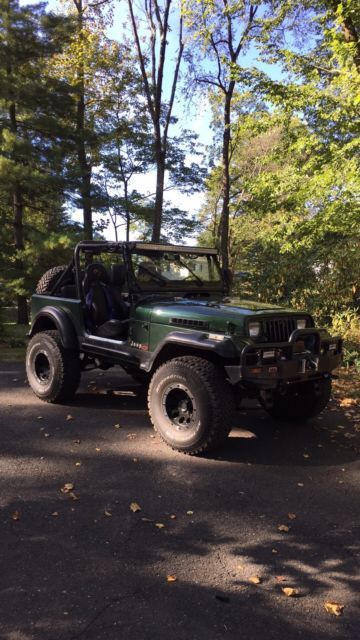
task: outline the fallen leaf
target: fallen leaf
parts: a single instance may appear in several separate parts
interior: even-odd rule
[[[300,482],[296,484],[298,485],[296,486],[303,487],[304,487],[304,483]]]
[[[258,576],[253,576],[249,578],[249,581],[254,584],[260,584],[261,582],[261,578]]]
[[[44,437],[47,438],[51,437],[50,436],[50,434],[48,433],[44,433]]]
[[[169,518],[173,520],[177,518],[178,517],[174,514],[170,514],[169,517]]]
[[[273,554],[277,554],[279,552],[277,550],[273,548],[271,551]]]
[[[165,528],[165,525],[162,523],[155,523],[155,527],[159,528],[157,529],[161,529]]]
[[[44,417],[40,415],[38,416],[37,417],[38,420],[42,420],[43,418]]]
[[[291,513],[291,512],[287,514],[289,519],[291,520],[295,520],[297,517],[298,516],[294,513]]]
[[[114,425],[114,428],[118,429],[122,428],[120,424],[118,424],[118,423]]]
[[[148,522],[150,523],[154,521],[146,517],[142,517],[141,520],[144,522]]]
[[[304,453],[303,456],[303,458],[307,459],[311,457],[310,456],[308,453]]]
[[[135,502],[132,502],[129,507],[132,512],[135,513],[141,511],[141,508],[139,504]]]
[[[296,588],[290,587],[282,587],[282,592],[288,597],[294,597],[298,595],[298,591]]]
[[[56,517],[60,516],[59,515],[59,512],[55,511],[51,513],[51,516]]]
[[[281,524],[277,526],[278,530],[278,531],[283,532],[289,532],[290,528],[289,526],[282,524]]]
[[[72,443],[76,444],[80,444],[81,442],[81,440],[79,439],[77,439],[72,441],[74,442]]]
[[[20,511],[16,510],[12,513],[11,517],[13,521],[17,521],[20,520],[21,515]]]
[[[71,492],[74,488],[74,484],[72,483],[65,483],[63,487],[60,488],[60,491],[65,494]]]
[[[76,463],[75,461],[75,466],[80,467],[82,463],[80,462],[82,461],[77,461]]]
[[[191,510],[189,510],[186,512],[187,513],[185,514],[190,516],[194,514],[195,513]]]
[[[70,414],[69,413],[66,417],[66,421],[70,421],[74,420],[74,417]]]
[[[80,499],[72,490],[70,493],[69,491],[69,496],[70,496],[72,500],[77,501]]]
[[[177,576],[174,574],[169,574],[171,575],[167,575],[167,582],[169,582],[169,583],[177,581]]]
[[[101,450],[98,446],[97,448],[96,446],[95,451],[100,452]]]
[[[353,406],[357,404],[357,402],[355,399],[351,398],[342,398],[344,399],[340,400],[340,407],[344,407]]]
[[[129,439],[132,440],[136,438],[137,436],[137,434],[135,433],[129,433],[125,436]]]
[[[342,615],[343,609],[344,609],[344,605],[334,602],[333,602],[328,601],[324,603],[324,606],[327,612],[333,615],[338,616]]]
[[[106,509],[104,512],[104,515],[107,517],[112,517],[112,513],[111,511]]]
[[[138,463],[138,458],[133,458],[133,462],[136,463]]]

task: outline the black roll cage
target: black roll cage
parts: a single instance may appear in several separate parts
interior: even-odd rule
[[[223,270],[220,268],[217,249],[182,245],[175,245],[155,243],[149,243],[137,241],[131,242],[119,242],[92,240],[80,241],[76,246],[74,252],[74,256],[71,262],[56,284],[56,288],[64,281],[73,268],[75,271],[75,280],[78,296],[82,303],[85,303],[82,287],[79,259],[81,253],[87,253],[94,255],[103,252],[121,254],[127,267],[127,277],[129,290],[129,294],[148,294],[156,292],[143,291],[136,280],[133,270],[131,255],[132,251],[139,249],[154,251],[173,253],[194,253],[207,255],[211,255],[218,264],[221,275],[222,291],[223,295],[228,295],[228,289],[226,280]]]

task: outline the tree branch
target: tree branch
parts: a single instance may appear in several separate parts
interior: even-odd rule
[[[179,46],[177,59],[173,79],[169,104],[167,113],[165,126],[164,131],[164,143],[166,143],[167,139],[169,125],[174,102],[179,72],[182,56],[184,48],[183,35],[183,19],[180,14],[179,35]]]
[[[155,121],[155,110],[150,87],[147,76],[144,57],[141,47],[137,26],[133,10],[133,0],[128,0],[128,4],[133,32],[138,53],[141,72],[144,84],[146,97],[149,109],[153,122]]]

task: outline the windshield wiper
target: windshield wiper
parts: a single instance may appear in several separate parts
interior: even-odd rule
[[[176,260],[180,264],[188,270],[195,279],[197,283],[198,286],[202,286],[205,284],[204,283],[198,275],[184,262],[179,258],[181,257],[177,257]]]
[[[152,279],[153,279],[158,282],[163,286],[166,286],[167,283],[165,279],[160,275],[152,272],[151,269],[150,269],[143,265],[141,265],[141,269],[150,275]]]

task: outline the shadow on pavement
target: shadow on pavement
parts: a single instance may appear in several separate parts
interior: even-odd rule
[[[359,486],[349,468],[357,456],[338,428],[338,420],[331,411],[305,428],[289,426],[280,432],[259,408],[240,412],[228,444],[215,457],[191,458],[170,451],[151,430],[144,395],[134,383],[120,387],[107,377],[92,392],[90,375],[73,403],[64,407],[42,404],[21,386],[11,402],[2,406],[0,500],[1,545],[0,568],[0,640],[219,640],[247,638],[254,640],[326,640],[333,638],[356,640],[358,636],[358,592],[359,522],[358,518]],[[324,601],[333,599],[345,605],[344,615],[338,619],[325,613]],[[299,597],[287,598],[282,592],[283,585],[298,588]],[[65,483],[73,483],[72,493],[60,492]],[[134,514],[129,507],[134,501],[142,508]],[[257,585],[250,583],[251,577],[259,575],[262,581]],[[177,581],[167,582],[168,575],[176,575]]]

